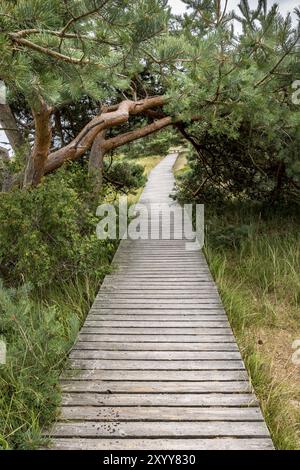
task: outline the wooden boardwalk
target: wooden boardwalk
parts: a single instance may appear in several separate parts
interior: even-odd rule
[[[237,345],[203,254],[198,251],[186,251],[185,240],[161,240],[122,240],[114,260],[116,271],[106,277],[70,356],[72,370],[67,372],[61,382],[63,390],[61,415],[51,432],[52,447],[56,449],[103,449],[107,450],[166,449],[241,449],[260,450],[273,449],[273,445],[256,399],[252,391]],[[141,198],[143,203],[164,202],[175,204],[169,197],[174,185],[172,168],[177,156],[173,154],[165,158],[152,172]]]

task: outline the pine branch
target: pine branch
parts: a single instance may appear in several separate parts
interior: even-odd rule
[[[285,53],[265,76],[258,82],[254,85],[254,87],[255,89],[260,86],[274,73],[284,60],[292,51],[297,44],[299,39],[299,37],[298,35],[296,40]]]
[[[26,39],[18,37],[18,35],[14,33],[10,33],[9,36],[12,40],[14,42],[20,45],[22,45],[28,48],[49,56],[57,60],[60,60],[64,62],[69,63],[76,65],[92,65],[98,68],[103,68],[102,64],[93,63],[92,61],[85,59],[78,59],[68,56],[36,44]]]
[[[30,35],[45,34],[65,39],[78,39],[93,42],[97,44],[104,44],[109,45],[115,47],[121,46],[121,44],[116,43],[103,39],[96,38],[88,35],[83,35],[79,33],[62,33],[61,31],[42,29],[25,29],[12,34],[19,38],[23,38]]]
[[[167,101],[166,96],[158,96],[135,102],[127,99],[119,104],[117,110],[103,113],[95,117],[90,123],[85,126],[75,139],[66,146],[50,154],[45,167],[45,173],[48,173],[62,166],[65,161],[78,159],[90,148],[95,138],[101,131],[124,123],[128,121],[130,115],[134,115],[141,114],[149,109],[164,105]]]

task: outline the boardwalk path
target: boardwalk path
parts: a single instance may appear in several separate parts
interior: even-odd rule
[[[57,449],[242,449],[272,449],[272,443],[256,399],[252,392],[243,363],[205,259],[199,251],[186,251],[184,240],[146,240],[132,241],[122,240],[114,260],[117,270],[106,277],[74,348],[71,353],[72,367],[78,371],[62,381],[63,395],[60,419],[52,431],[53,447]],[[169,197],[175,180],[171,171],[177,156],[172,154],[165,158],[152,172],[141,198],[141,202],[166,202],[174,204]]]

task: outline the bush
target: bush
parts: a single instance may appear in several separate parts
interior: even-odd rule
[[[88,182],[84,175],[84,170],[74,166],[72,170],[63,170],[46,178],[42,185],[32,191],[16,190],[9,193],[1,193],[0,198],[0,276],[10,285],[26,283],[30,282],[37,287],[42,287],[48,285],[58,279],[62,282],[92,271],[97,275],[101,276],[106,268],[114,250],[112,242],[96,240],[96,227],[95,206],[89,199],[87,188]]]
[[[141,187],[146,183],[146,179],[144,175],[144,167],[138,164],[132,163],[127,162],[129,161],[116,160],[109,169],[108,167],[105,175],[108,181],[111,182],[116,189],[121,189],[124,191],[133,191]]]
[[[269,136],[262,134],[261,128],[252,128],[249,123],[243,122],[237,130],[237,135],[233,136],[221,134],[213,128],[202,132],[195,130],[197,151],[193,149],[189,155],[189,169],[178,179],[179,193],[178,198],[217,204],[234,200],[260,202],[274,206],[283,203],[300,203],[300,171],[299,162],[300,134],[298,129],[290,129],[290,135],[283,138],[280,133]]]

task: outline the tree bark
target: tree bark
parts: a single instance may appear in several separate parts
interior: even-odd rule
[[[9,105],[5,104],[0,104],[0,124],[3,129],[14,152],[16,152],[25,142],[22,135],[20,131],[17,127],[15,118],[13,114]]]
[[[104,157],[107,151],[104,146],[105,139],[105,135],[106,131],[104,130],[99,133],[95,139],[92,146],[89,158],[89,164],[88,168],[90,179],[91,177],[93,187],[93,191],[95,194],[99,193],[102,187],[103,181],[103,169]]]
[[[89,161],[89,175],[93,180],[94,192],[98,193],[101,189],[103,182],[103,165],[105,154],[109,151],[158,131],[172,124],[172,117],[165,117],[143,128],[132,131],[107,140],[105,140],[105,131],[100,132],[94,141],[91,151]]]
[[[90,149],[97,135],[104,130],[124,123],[128,121],[130,115],[134,115],[141,114],[148,109],[161,106],[166,102],[166,98],[163,96],[159,96],[135,102],[134,101],[126,100],[120,103],[117,110],[103,113],[97,116],[88,124],[82,130],[75,139],[66,146],[50,154],[45,166],[45,174],[50,172],[60,167],[68,160],[75,160],[82,156],[86,151]]]
[[[101,114],[95,117],[91,122],[86,125],[74,140],[67,145],[56,151],[49,154],[51,142],[51,133],[50,118],[53,110],[47,106],[42,97],[38,98],[38,106],[32,110],[35,124],[35,140],[32,152],[28,160],[25,172],[25,176],[19,175],[15,175],[13,184],[19,184],[23,179],[23,187],[35,186],[40,183],[43,176],[55,170],[63,165],[67,160],[75,160],[81,157],[95,142],[90,161],[90,173],[94,172],[97,167],[98,174],[96,178],[99,178],[98,187],[99,189],[102,183],[101,166],[103,167],[103,159],[106,153],[111,150],[155,132],[167,126],[172,124],[172,118],[168,116],[158,119],[151,124],[140,129],[117,136],[107,140],[104,139],[106,129],[122,124],[128,121],[130,115],[142,114],[153,108],[161,106],[166,102],[165,96],[159,96],[137,101],[126,100],[107,109]],[[95,141],[99,134],[99,139]]]
[[[151,124],[142,128],[123,134],[107,140],[103,143],[106,151],[112,150],[126,144],[144,137],[160,130],[172,124],[172,117],[165,117],[165,118],[155,121]]]
[[[32,152],[28,158],[27,166],[25,170],[23,186],[26,187],[35,186],[39,184],[45,172],[45,166],[48,156],[51,143],[52,131],[51,133],[50,117],[52,110],[47,105],[43,98],[39,96],[39,102],[37,108],[32,110],[35,124],[35,140]]]

